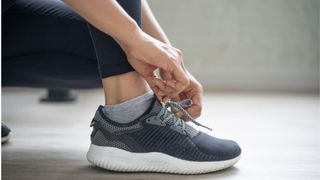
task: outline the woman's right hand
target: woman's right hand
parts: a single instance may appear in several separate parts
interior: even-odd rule
[[[183,63],[183,57],[181,51],[178,49],[163,43],[157,40],[145,33],[141,30],[139,30],[133,34],[127,43],[118,42],[126,54],[129,62],[133,67],[148,83],[159,99],[162,100],[161,97],[168,94],[162,94],[170,91],[170,96],[172,97],[176,96],[181,92],[187,87],[189,86],[189,77]],[[159,68],[166,73],[171,78],[167,78],[165,83],[160,79],[156,75],[155,70]],[[163,89],[164,91],[159,92],[159,89]]]

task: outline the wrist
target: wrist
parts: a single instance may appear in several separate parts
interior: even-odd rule
[[[128,23],[124,28],[121,34],[118,35],[120,36],[114,37],[113,37],[116,42],[122,47],[120,48],[125,48],[124,50],[132,46],[134,43],[139,37],[141,33],[140,34],[141,29],[140,28],[135,21]]]
[[[132,31],[131,32],[130,36],[123,41],[117,41],[120,46],[126,54],[127,56],[131,56],[137,58],[139,57],[143,59],[143,57],[141,57],[141,53],[144,54],[143,52],[149,52],[145,50],[151,42],[152,44],[152,40],[150,40],[148,35],[145,33],[139,28],[136,29]]]

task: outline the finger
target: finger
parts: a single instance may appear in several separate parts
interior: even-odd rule
[[[166,97],[166,96],[162,94],[161,90],[156,86],[155,85],[152,89],[155,95],[160,102],[164,102],[164,100]]]
[[[167,101],[171,99],[170,95],[167,94],[171,94],[166,92],[157,85],[160,85],[155,82],[159,81],[155,79],[151,80],[149,80],[151,79],[147,80],[147,82],[152,90],[155,94],[158,100],[162,102],[163,102]],[[160,86],[162,86],[161,84]]]
[[[181,95],[174,97],[173,96],[172,100],[178,102],[182,100],[183,99],[179,96]]]
[[[162,84],[161,83],[155,72],[150,72],[152,73],[146,74],[143,76],[156,96],[159,101],[162,101],[163,96],[159,95],[162,93],[159,94],[160,91],[159,86],[162,87],[160,86],[164,86],[166,85]]]
[[[152,85],[153,84],[159,87],[162,92],[167,95],[169,95],[175,92],[176,91],[172,88],[167,86],[165,79],[162,79],[158,78],[156,73],[155,72],[151,73],[151,76],[150,73],[146,76],[145,74],[145,78],[149,80],[150,81],[152,81]],[[163,73],[167,75],[163,75],[167,78],[169,78],[172,76],[168,75],[171,73],[165,73]]]
[[[180,101],[187,99],[190,99],[192,97],[188,97],[186,93],[184,92],[181,93],[177,96],[172,99],[177,102]]]
[[[180,93],[179,95],[180,101],[186,99],[188,99],[187,95],[184,93]]]
[[[176,84],[177,81],[172,79],[168,79],[166,82],[166,85],[172,88],[173,90],[175,88]]]
[[[164,96],[162,100],[164,101],[162,102],[167,102],[171,100],[171,98],[167,96]]]
[[[180,98],[178,99],[182,100],[187,98],[183,92],[185,89],[180,92],[180,91],[175,88],[177,88],[176,85],[176,81],[174,80],[169,81],[171,80],[165,82],[167,90],[168,89],[170,89],[170,94],[171,92],[170,96],[173,98]]]
[[[163,82],[164,81],[159,78],[155,77],[152,79],[153,84],[160,88],[160,90],[162,90],[166,89],[166,84]]]
[[[161,69],[160,74],[161,78],[165,80],[169,80],[172,79],[172,74],[166,71],[162,71]]]
[[[163,81],[165,85],[165,88],[161,89],[162,90],[168,94],[166,95],[172,95],[177,91],[175,89],[170,86],[168,86],[167,81]]]
[[[196,92],[196,94],[191,97],[192,101],[194,105],[198,105],[201,106],[202,104],[202,92]]]
[[[159,91],[155,92],[154,91],[156,98],[157,96],[157,98],[161,103],[163,100],[163,96],[162,96],[158,93]]]
[[[162,96],[159,95],[159,91],[160,91],[158,87],[151,81],[150,80],[146,80],[149,85],[151,89],[154,93],[159,101],[162,101]]]
[[[172,75],[172,79],[176,81],[176,83],[171,83],[172,87],[176,90],[175,96],[176,95],[183,91],[185,87],[187,87],[189,84],[189,79],[187,73],[176,63],[174,62],[178,61],[176,59],[172,57],[167,57],[172,60],[168,61],[167,60],[161,68]]]
[[[170,84],[172,80],[172,74],[168,72],[164,71],[160,71],[161,73],[161,78],[163,79],[166,86],[167,91],[171,93],[174,93],[176,91],[169,83],[168,85],[168,81]]]
[[[174,89],[166,85],[166,83],[162,80],[154,79],[153,81],[154,87],[155,85],[158,89],[158,91],[156,93],[160,96],[167,96],[168,98],[172,98],[174,93],[177,92]]]
[[[165,95],[170,97],[171,99],[173,96],[175,92],[176,94],[176,90],[169,86],[168,86],[166,81],[159,78],[153,78],[152,81],[154,85],[158,87],[160,91],[159,92],[161,96],[164,96]]]
[[[174,79],[175,81],[176,79],[176,82],[172,81],[169,82],[170,86],[171,86],[177,91],[176,94],[177,95],[185,89],[189,84],[190,83],[187,75],[181,68],[177,67],[175,67],[175,68],[172,73],[173,73]]]
[[[199,105],[192,105],[191,107],[187,108],[187,112],[189,113],[191,117],[195,119],[199,117],[201,114],[201,106]]]
[[[202,107],[202,96],[201,92],[196,92],[191,98],[193,102],[192,106],[187,108],[188,109],[186,109],[191,116],[191,117],[196,118],[197,118],[201,115]]]

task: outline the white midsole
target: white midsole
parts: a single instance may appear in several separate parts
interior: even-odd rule
[[[118,148],[103,146],[98,146],[91,143],[87,156],[88,161],[97,166],[105,169],[117,171],[121,171],[134,172],[138,171],[161,172],[173,173],[186,174],[195,174],[211,172],[216,171],[227,168],[231,166],[236,163],[240,159],[240,155],[233,159],[221,161],[189,161],[173,157],[166,154],[157,152],[141,153],[135,153],[127,151]]]

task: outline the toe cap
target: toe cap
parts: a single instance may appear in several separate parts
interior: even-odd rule
[[[227,160],[232,159],[238,157],[241,153],[241,149],[239,145],[235,142],[231,140],[228,140],[216,138],[205,133],[201,132],[201,133],[193,138],[193,141],[199,149],[200,150],[204,153],[209,154],[215,157],[214,159],[217,160]]]

